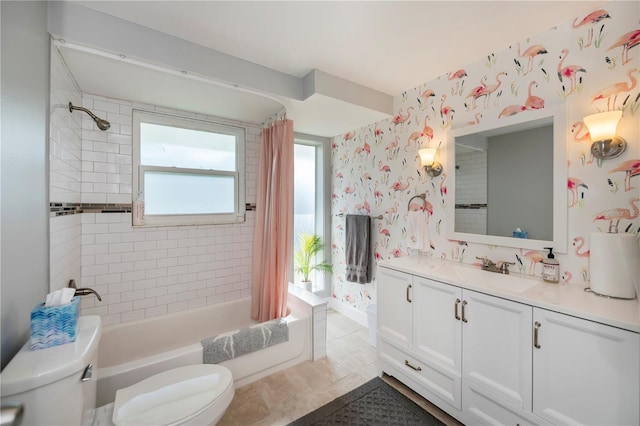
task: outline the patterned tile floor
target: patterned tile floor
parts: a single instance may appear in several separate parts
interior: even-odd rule
[[[319,361],[307,361],[237,389],[234,399],[218,425],[224,426],[233,425],[284,425],[308,413],[374,378],[377,374],[375,363],[376,355],[375,349],[369,346],[367,329],[341,314],[332,310],[327,311],[327,356]],[[417,403],[447,425],[460,425],[455,420],[393,378],[385,376],[385,380]]]

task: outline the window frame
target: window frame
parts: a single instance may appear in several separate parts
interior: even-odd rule
[[[132,113],[132,162],[132,203],[140,192],[144,199],[144,171],[158,171],[179,174],[196,174],[212,176],[234,176],[235,210],[230,213],[188,214],[153,215],[144,214],[144,225],[133,225],[139,227],[195,225],[241,223],[246,220],[245,214],[246,210],[245,197],[246,190],[245,183],[245,128],[205,120],[134,109]],[[152,124],[234,136],[236,140],[235,171],[208,169],[201,169],[183,168],[141,164],[140,152],[141,148],[140,131],[141,123]]]
[[[322,237],[324,245],[323,258],[327,263],[332,263],[332,259],[331,218],[330,214],[331,204],[330,192],[331,184],[331,139],[329,138],[294,132],[294,144],[306,145],[315,147],[316,151],[316,176],[315,219],[315,232]],[[332,275],[327,273],[317,273],[316,277],[321,276],[322,284],[322,288],[318,290],[314,289],[313,293],[322,297],[327,297],[331,296],[332,288]],[[293,253],[297,248],[298,243],[297,236],[294,235],[292,255],[290,271],[291,277],[295,276],[293,270],[294,266]]]

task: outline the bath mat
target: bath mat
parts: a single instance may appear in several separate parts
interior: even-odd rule
[[[444,424],[378,377],[376,377],[363,385],[291,423],[290,426],[331,425],[341,424],[348,425],[417,425],[440,426]]]
[[[287,322],[281,319],[276,319],[239,330],[219,335],[202,340],[201,343],[203,347],[203,363],[218,363],[281,343],[288,341],[289,337]]]

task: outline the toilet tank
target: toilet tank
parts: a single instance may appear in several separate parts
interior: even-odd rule
[[[21,404],[25,407],[22,425],[83,425],[92,423],[95,406],[96,391],[97,349],[101,334],[101,318],[97,316],[81,316],[78,320],[78,330],[75,342],[40,350],[31,350],[28,341],[7,365],[0,375],[0,392],[2,404]]]

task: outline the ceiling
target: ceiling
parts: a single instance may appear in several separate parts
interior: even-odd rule
[[[393,97],[407,90],[478,60],[488,53],[506,49],[508,45],[546,31],[554,26],[584,15],[607,2],[603,1],[372,1],[316,1],[282,2],[260,1],[82,1],[74,3],[196,44],[301,79],[314,69]],[[211,105],[210,99],[235,99],[227,110],[228,117],[259,123],[285,106],[298,131],[323,136],[333,136],[374,122],[389,116],[391,112],[349,102],[340,96],[318,93],[301,100],[273,93],[266,97],[235,91],[203,79],[186,82],[182,76],[152,69],[77,50],[62,48],[62,53],[81,88],[85,92],[169,106],[166,102],[173,102],[175,108],[217,115],[220,108]],[[121,83],[124,74],[130,82],[126,87]]]

